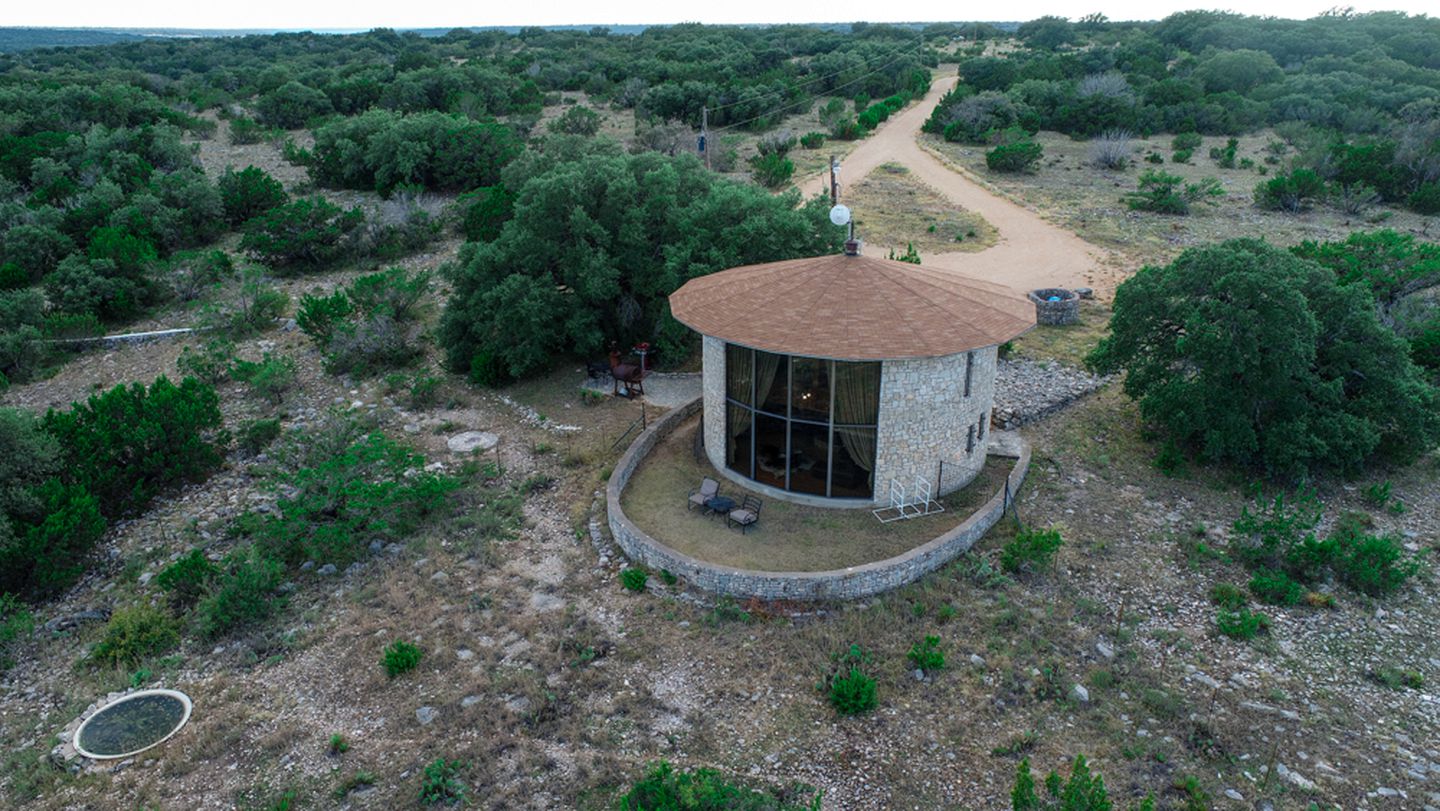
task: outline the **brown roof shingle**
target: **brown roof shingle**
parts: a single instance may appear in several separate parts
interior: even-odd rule
[[[871,360],[942,356],[1006,342],[1029,330],[1037,322],[1033,303],[1009,287],[956,273],[866,256],[832,255],[733,268],[694,279],[669,296],[671,311],[677,319],[698,332],[755,348],[781,353],[848,360]]]

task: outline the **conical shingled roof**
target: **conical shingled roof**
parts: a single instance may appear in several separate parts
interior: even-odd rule
[[[703,334],[746,346],[779,353],[846,360],[873,360],[944,356],[1010,341],[1036,324],[1035,304],[1009,287],[956,273],[890,260],[848,255],[830,255],[733,268],[694,279],[669,296],[671,311],[680,322]]]

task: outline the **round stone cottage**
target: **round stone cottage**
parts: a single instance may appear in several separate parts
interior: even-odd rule
[[[703,336],[703,442],[708,459],[722,474],[749,489],[792,502],[831,507],[884,506],[894,481],[912,497],[923,481],[937,497],[965,486],[984,466],[999,346],[1035,326],[1035,305],[1008,287],[949,271],[864,256],[854,252],[733,268],[691,280],[669,297],[672,315]]]

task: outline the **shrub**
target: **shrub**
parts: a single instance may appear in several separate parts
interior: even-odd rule
[[[1394,536],[1366,534],[1351,526],[1339,527],[1334,537],[1337,549],[1333,567],[1338,578],[1350,588],[1374,597],[1383,597],[1395,592],[1411,577],[1418,573],[1420,566],[1419,560],[1406,554],[1400,540]]]
[[[1109,130],[1094,139],[1091,143],[1089,157],[1092,165],[1100,169],[1120,170],[1128,166],[1132,155],[1131,143],[1132,135],[1128,130]]]
[[[220,282],[233,274],[235,269],[229,254],[219,250],[204,252],[188,252],[172,256],[164,273],[164,281],[168,284],[171,296],[182,302],[188,302],[197,299]]]
[[[618,808],[630,811],[818,811],[822,793],[810,786],[798,783],[786,786],[769,786],[753,788],[729,780],[714,769],[702,768],[691,771],[677,771],[667,762],[661,761],[623,795]]]
[[[1043,780],[1044,794],[1037,793],[1035,778],[1032,774],[1028,758],[1023,758],[1017,767],[1015,783],[1011,793],[1012,811],[1110,811],[1113,806],[1101,775],[1091,773],[1085,755],[1077,755],[1072,764],[1069,779],[1062,778],[1053,771]],[[1147,798],[1138,807],[1139,811],[1153,811],[1153,798]]]
[[[318,344],[325,346],[333,336],[336,325],[343,322],[355,311],[349,297],[343,289],[338,289],[327,296],[321,296],[306,294],[301,298],[296,314],[297,326]]]
[[[1260,183],[1255,190],[1255,202],[1258,208],[1296,213],[1310,208],[1315,200],[1323,198],[1325,191],[1324,181],[1312,170],[1305,168],[1299,168],[1287,175],[1281,174]]]
[[[401,640],[396,640],[384,649],[381,663],[388,676],[392,678],[415,669],[423,657],[423,652],[417,645]]]
[[[281,424],[278,418],[252,420],[241,428],[237,441],[240,448],[251,454],[258,454],[281,435]]]
[[[1220,147],[1212,148],[1209,153],[1211,158],[1216,161],[1217,165],[1222,168],[1234,168],[1236,163],[1236,155],[1238,148],[1238,139],[1234,138],[1229,138],[1225,147],[1221,148]]]
[[[799,143],[803,148],[812,150],[821,148],[824,144],[827,137],[825,133],[819,132],[809,132],[799,137]]]
[[[245,145],[259,143],[267,138],[271,137],[276,134],[256,120],[247,116],[235,116],[230,121],[229,137],[232,145]]]
[[[52,594],[70,585],[83,574],[88,556],[104,534],[106,524],[98,501],[80,485],[64,483],[59,478],[50,478],[23,495],[33,500],[35,511],[32,520],[17,523],[6,533],[0,533],[0,590],[41,595]]]
[[[1192,151],[1200,147],[1202,143],[1202,137],[1198,132],[1185,132],[1176,134],[1172,139],[1171,144],[1172,150],[1178,152],[1183,150],[1188,151]]]
[[[916,643],[912,646],[907,655],[911,664],[917,669],[930,673],[938,671],[945,667],[945,658],[939,647],[939,636],[926,636],[922,642]]]
[[[422,781],[419,797],[421,803],[427,805],[455,805],[464,802],[465,788],[457,777],[464,764],[458,760],[450,761],[440,758],[426,765],[423,770]]]
[[[1417,213],[1428,216],[1440,214],[1440,180],[1420,184],[1409,196],[1406,201],[1406,205]]]
[[[233,342],[224,338],[209,339],[198,349],[191,346],[184,347],[177,361],[177,369],[187,377],[194,378],[211,385],[217,384],[227,379],[234,359],[235,348]]]
[[[1234,610],[1245,607],[1247,601],[1244,593],[1239,587],[1229,583],[1221,582],[1212,587],[1211,594],[1211,599],[1213,603],[1225,609]]]
[[[1234,610],[1222,609],[1217,612],[1216,623],[1218,631],[1227,637],[1243,640],[1250,640],[1269,628],[1270,624],[1269,618],[1263,613],[1250,611],[1247,607]]]
[[[865,132],[855,119],[846,118],[836,121],[832,127],[831,131],[831,135],[834,139],[844,141],[852,141],[863,137]]]
[[[205,478],[223,462],[222,448],[227,439],[222,429],[217,395],[212,387],[192,378],[185,378],[178,387],[163,376],[150,385],[119,386],[65,412],[50,410],[43,420],[45,430],[60,442],[66,479],[80,485],[98,500],[101,511],[108,515],[119,515],[142,509],[156,495],[169,487]]]
[[[327,752],[332,755],[338,755],[343,754],[349,750],[350,746],[348,742],[342,734],[336,733],[330,736],[327,748]]]
[[[430,275],[425,272],[411,274],[399,267],[361,277],[343,290],[336,291],[327,297],[307,296],[302,299],[296,323],[326,352],[326,367],[330,372],[369,375],[411,362],[421,351],[411,334],[416,330],[407,324],[415,319],[418,304],[430,288]]]
[[[426,409],[435,406],[439,399],[439,388],[443,381],[439,377],[431,375],[416,375],[408,388],[408,406],[413,409]]]
[[[276,356],[266,351],[259,362],[236,360],[230,371],[232,379],[246,383],[253,393],[277,404],[283,401],[284,393],[293,386],[296,374],[296,364],[293,358],[283,355]]]
[[[1180,176],[1148,168],[1138,178],[1136,192],[1127,193],[1123,199],[1131,210],[1139,210],[1176,215],[1188,214],[1192,204],[1202,201],[1215,204],[1215,199],[1224,195],[1216,178],[1207,178],[1197,183],[1186,184]]]
[[[1172,163],[1185,164],[1189,162],[1192,155],[1192,150],[1178,150],[1172,153]]]
[[[1034,571],[1050,565],[1062,543],[1062,538],[1058,529],[1038,529],[1032,528],[1022,530],[1011,540],[1002,547],[1000,561],[1002,570],[1009,573],[1018,573],[1022,571]]]
[[[1306,589],[1284,572],[1261,568],[1252,578],[1249,584],[1249,589],[1261,602],[1274,605],[1292,606],[1301,604],[1306,598]]]
[[[238,172],[228,167],[217,181],[217,187],[227,220],[233,225],[238,225],[288,202],[289,197],[281,183],[258,167],[249,166]]]
[[[985,153],[986,166],[992,171],[1005,172],[1023,172],[1030,171],[1043,155],[1043,149],[1040,144],[1031,140],[1021,140],[1013,143],[1000,145]]]
[[[877,704],[875,680],[867,675],[858,667],[852,666],[847,672],[835,674],[830,681],[828,696],[829,702],[840,715],[859,715],[873,710]]]
[[[459,480],[424,471],[426,459],[380,433],[361,435],[358,425],[341,421],[306,434],[308,445],[286,446],[274,451],[281,469],[274,483],[286,491],[270,514],[247,513],[239,530],[253,537],[265,554],[294,565],[306,560],[343,564],[359,557],[370,539],[404,539],[447,503],[449,494],[460,487]]]
[[[160,572],[155,578],[156,585],[168,594],[172,604],[181,609],[187,608],[202,598],[221,574],[220,568],[210,561],[200,549],[193,549]]]
[[[1299,476],[1324,466],[1351,472],[1376,456],[1406,463],[1440,442],[1440,396],[1410,359],[1408,345],[1379,321],[1369,291],[1339,284],[1332,272],[1258,240],[1236,240],[1186,251],[1167,267],[1146,267],[1120,285],[1115,298],[1110,332],[1086,361],[1101,373],[1125,372],[1124,391],[1138,401],[1143,418],[1164,429],[1165,435],[1206,459],[1258,467],[1274,475]],[[1277,392],[1275,380],[1289,381]]]
[[[247,268],[241,272],[240,285],[235,291],[220,301],[216,308],[206,313],[206,319],[217,329],[236,337],[245,337],[273,328],[289,306],[289,295],[275,286],[260,268]]]
[[[34,625],[33,615],[14,595],[7,593],[0,593],[0,675],[14,665],[11,651],[15,643],[32,632]]]
[[[283,580],[283,568],[280,563],[266,557],[255,550],[229,557],[222,566],[222,572],[204,598],[197,603],[194,614],[200,633],[207,638],[214,639],[234,630],[261,622],[269,617],[283,605],[283,598],[276,592]]]
[[[140,605],[116,610],[106,625],[101,639],[91,648],[86,660],[95,665],[105,665],[117,668],[132,667],[147,657],[166,652],[179,644],[180,638],[174,621],[166,612],[144,605]]]
[[[1366,675],[1371,681],[1393,690],[1405,688],[1420,690],[1424,688],[1424,676],[1418,670],[1393,666],[1384,666],[1376,670],[1369,671]]]
[[[310,119],[334,112],[329,99],[322,91],[294,81],[290,81],[260,96],[256,103],[256,109],[262,121],[269,125],[289,130],[305,126]]]
[[[278,269],[301,271],[324,267],[346,256],[350,250],[352,238],[364,221],[364,214],[357,208],[345,211],[320,197],[312,197],[293,201],[266,211],[248,222],[239,246],[258,260]]]
[[[782,154],[773,153],[756,155],[750,159],[753,177],[763,186],[774,189],[779,188],[788,183],[794,172],[794,163]]]
[[[551,132],[570,135],[587,136],[593,136],[599,132],[601,125],[600,115],[593,110],[583,105],[577,105],[570,108],[560,116],[549,123],[548,127]]]
[[[642,568],[636,567],[631,567],[623,570],[620,574],[620,581],[623,587],[630,591],[638,593],[646,591],[649,576],[647,571]]]
[[[826,692],[829,703],[841,715],[852,716],[869,712],[877,706],[876,681],[864,673],[862,666],[870,659],[860,646],[852,644],[846,653],[835,656],[838,665],[826,681],[821,685]]]

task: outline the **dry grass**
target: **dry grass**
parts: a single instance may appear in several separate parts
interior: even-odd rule
[[[1285,168],[1294,157],[1293,150],[1281,157],[1279,165],[1265,165],[1266,145],[1277,137],[1267,131],[1239,138],[1236,169],[1221,169],[1208,155],[1210,147],[1224,147],[1225,138],[1207,137],[1187,164],[1171,163],[1170,134],[1133,139],[1134,161],[1123,171],[1098,170],[1089,164],[1091,143],[1044,131],[1037,136],[1045,156],[1034,174],[996,174],[984,168],[984,147],[945,142],[934,136],[922,136],[921,144],[974,174],[997,191],[1039,211],[1045,218],[1093,243],[1120,251],[1133,263],[1164,263],[1186,248],[1237,237],[1257,237],[1285,247],[1306,240],[1338,240],[1355,231],[1385,227],[1435,238],[1437,230],[1430,219],[1405,210],[1377,207],[1366,217],[1355,217],[1324,205],[1299,215],[1263,211],[1252,205],[1255,186]],[[1138,175],[1150,167],[1183,177],[1187,183],[1214,176],[1226,193],[1217,206],[1197,205],[1187,217],[1130,211],[1120,198],[1136,188]],[[1149,164],[1143,157],[1153,151],[1164,157],[1164,164]],[[1254,162],[1255,168],[1239,168],[1238,161],[1246,157]]]
[[[1097,300],[1080,300],[1080,319],[1078,323],[1064,326],[1052,326],[1040,325],[1012,342],[1016,355],[1043,360],[1052,360],[1072,366],[1083,367],[1085,358],[1109,332],[1108,326],[1111,313],[1110,307],[1104,302]]]
[[[691,439],[699,419],[689,421],[660,443],[634,474],[621,500],[627,515],[643,530],[675,549],[698,558],[734,567],[778,571],[822,571],[867,563],[900,554],[930,540],[958,524],[997,491],[1013,466],[1010,460],[991,457],[974,483],[942,499],[946,512],[882,525],[868,509],[842,509],[807,507],[765,496],[760,522],[745,533],[727,527],[722,518],[685,510],[687,493],[707,475],[722,482],[721,494],[739,494],[739,488],[718,474],[707,460],[696,461],[691,450]]]
[[[978,252],[993,245],[998,237],[995,229],[980,215],[962,209],[913,176],[907,167],[887,162],[847,192],[846,199],[855,213],[857,234],[874,248],[870,253],[878,255],[880,250],[892,250],[902,255],[909,243],[922,255],[955,251]]]

